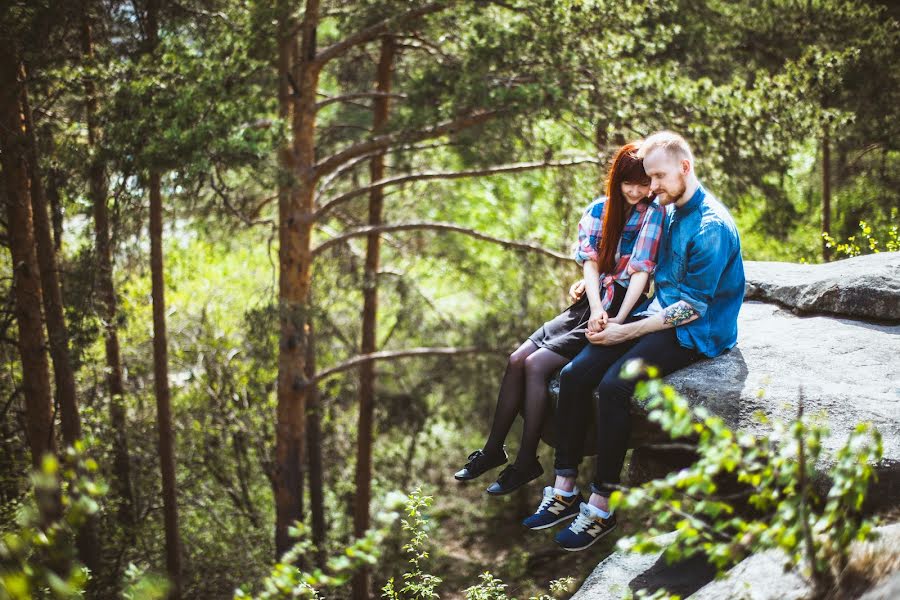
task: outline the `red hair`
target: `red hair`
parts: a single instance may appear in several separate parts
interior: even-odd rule
[[[639,143],[628,143],[619,149],[614,156],[605,182],[606,204],[604,212],[602,233],[598,253],[599,272],[603,274],[611,274],[615,268],[617,248],[625,225],[627,202],[621,190],[622,182],[649,184],[650,179],[645,172],[642,159],[637,156],[639,148]]]

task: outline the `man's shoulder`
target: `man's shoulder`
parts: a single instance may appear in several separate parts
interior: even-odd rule
[[[701,206],[699,228],[701,233],[707,232],[713,234],[725,234],[737,236],[737,228],[733,218],[727,207],[715,196],[707,191]]]

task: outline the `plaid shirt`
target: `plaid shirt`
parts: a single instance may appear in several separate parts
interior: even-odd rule
[[[616,254],[616,263],[613,273],[600,273],[601,298],[604,310],[608,309],[612,302],[614,294],[614,282],[618,281],[627,287],[631,274],[638,272],[653,273],[656,267],[657,256],[662,235],[665,210],[655,202],[644,200],[636,205],[625,223]],[[581,267],[586,260],[598,261],[598,251],[602,234],[603,217],[606,197],[602,196],[593,201],[588,207],[578,225],[578,242],[573,257]]]

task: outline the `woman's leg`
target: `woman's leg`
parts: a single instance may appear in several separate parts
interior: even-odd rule
[[[523,415],[524,423],[521,444],[514,464],[524,468],[528,467],[536,461],[536,455],[541,433],[543,429],[547,405],[549,399],[547,389],[548,381],[552,373],[569,362],[568,358],[545,348],[540,348],[525,359],[525,402]]]
[[[525,383],[525,360],[538,349],[538,345],[529,339],[510,355],[500,389],[497,403],[489,436],[484,446],[483,451],[488,454],[499,453],[502,449],[506,437],[515,419],[522,407]]]

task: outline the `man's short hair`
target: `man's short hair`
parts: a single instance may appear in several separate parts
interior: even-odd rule
[[[638,153],[639,158],[644,159],[651,153],[658,150],[663,150],[671,157],[677,160],[689,160],[692,165],[694,164],[694,158],[690,148],[685,139],[680,135],[672,131],[664,130],[652,134],[641,143]]]

